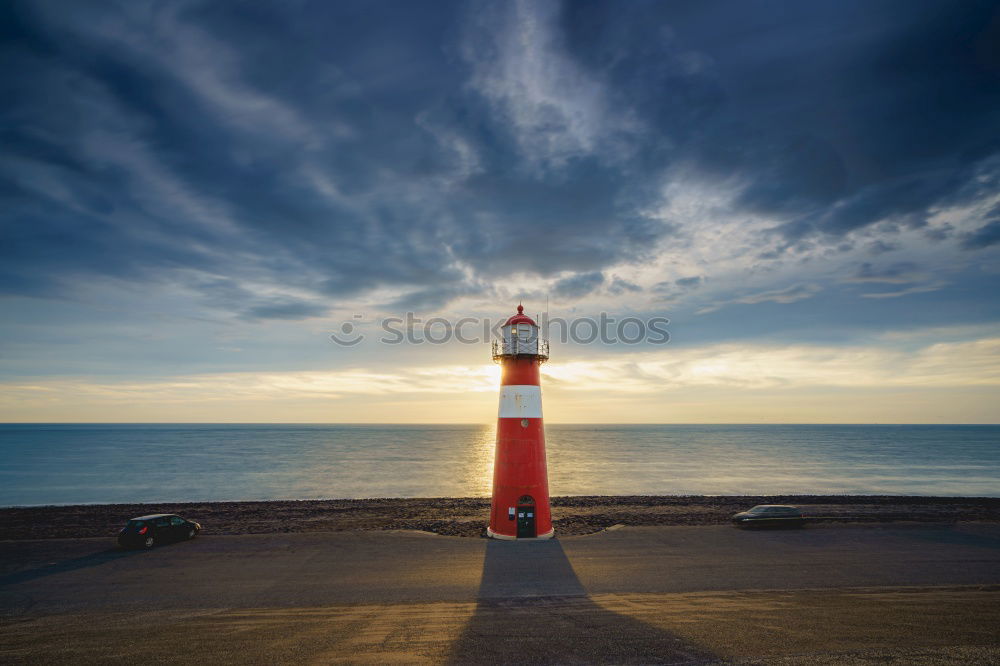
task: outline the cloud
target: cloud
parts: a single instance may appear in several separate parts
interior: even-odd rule
[[[883,343],[855,346],[725,344],[660,351],[589,355],[587,359],[546,365],[543,378],[548,396],[557,396],[556,405],[590,395],[601,400],[673,397],[689,401],[694,390],[807,392],[822,388],[866,390],[943,390],[959,388],[1000,388],[1000,338],[989,337],[971,340],[928,344],[909,350]],[[0,382],[0,417],[17,420],[19,415],[44,412],[57,419],[62,414],[78,416],[77,405],[87,405],[88,414],[105,414],[109,408],[124,402],[143,415],[160,408],[186,414],[195,406],[206,405],[212,415],[241,404],[257,420],[286,420],[289,410],[319,422],[335,408],[346,422],[358,408],[391,419],[408,400],[428,400],[425,413],[441,419],[452,408],[447,401],[471,394],[479,396],[470,404],[483,405],[484,418],[494,405],[499,376],[496,366],[479,364],[396,368],[380,371],[355,368],[285,372],[205,373],[139,381],[51,378]],[[344,412],[341,401],[351,407]]]
[[[754,389],[823,387],[864,388],[897,388],[1000,386],[1000,338],[982,338],[977,340],[929,344],[910,351],[877,344],[854,346],[793,345],[783,346],[727,344],[653,352],[640,352],[546,366],[546,374],[557,380],[562,391],[587,391],[598,385],[604,393],[663,393],[664,387],[679,390],[708,386]]]
[[[786,304],[812,297],[822,289],[816,284],[805,284],[803,285],[796,285],[785,289],[769,291],[745,296],[734,300],[734,302],[748,304],[753,304],[767,302],[774,302]]]
[[[242,317],[249,320],[269,319],[298,320],[315,317],[321,317],[329,311],[329,307],[318,303],[300,300],[288,299],[279,299],[268,302],[260,303],[247,308]]]
[[[605,278],[602,272],[598,271],[590,271],[592,272],[579,273],[565,277],[555,282],[552,287],[552,293],[559,298],[566,300],[575,300],[583,297],[591,293],[604,283]]]
[[[712,137],[698,148],[695,161],[711,173],[740,180],[745,187],[735,203],[738,209],[779,219],[777,228],[790,243],[806,237],[832,243],[846,234],[888,221],[907,226],[923,226],[939,207],[977,200],[996,188],[997,170],[994,107],[1000,95],[988,82],[996,62],[981,54],[972,67],[966,67],[969,44],[986,44],[997,37],[990,11],[985,5],[969,11],[957,11],[945,2],[931,2],[904,16],[903,3],[889,2],[877,8],[860,3],[850,5],[864,14],[865,31],[847,28],[860,15],[840,8],[795,7],[783,2],[783,26],[798,25],[767,46],[754,38],[753,26],[764,27],[767,19],[745,7],[730,6],[726,24],[713,37],[729,44],[711,49],[719,72],[733,83],[730,102],[743,116],[707,130]],[[937,55],[931,63],[920,56],[931,47]],[[905,85],[897,74],[902,70],[908,72]],[[760,94],[769,85],[774,92]]]
[[[676,285],[684,289],[691,289],[700,286],[702,282],[702,276],[692,276],[690,277],[678,278],[675,282]]]
[[[971,250],[986,248],[1000,243],[1000,219],[994,219],[976,230],[966,235],[962,238],[961,245],[964,249]]]
[[[899,262],[883,268],[876,268],[870,263],[866,262],[861,265],[856,273],[844,281],[848,282],[867,283],[904,284],[915,282],[926,277],[913,262]]]
[[[899,244],[890,243],[883,239],[877,239],[868,244],[866,248],[867,253],[871,255],[876,256],[894,251],[900,249]],[[929,237],[934,239],[933,230],[928,230]]]
[[[536,2],[518,1],[502,4],[480,3],[470,13],[473,24],[461,51],[474,72],[469,85],[488,101],[491,111],[502,124],[509,127],[521,155],[540,168],[561,167],[571,160],[600,153],[600,159],[621,159],[626,148],[617,135],[634,131],[627,108],[611,108],[603,80],[581,66],[566,52],[558,22],[561,9],[559,3],[546,0]]]
[[[615,275],[612,279],[608,289],[609,293],[616,295],[624,294],[628,292],[633,293],[642,292],[642,287],[641,286]]]
[[[729,300],[716,303],[698,310],[696,314],[706,314],[734,304],[757,304],[769,302],[788,304],[811,298],[821,291],[823,287],[810,283],[791,286],[783,289],[772,290],[745,295]]]
[[[692,291],[697,289],[704,284],[704,280],[703,276],[689,276],[670,280],[660,281],[654,284],[651,289],[652,292],[660,295],[659,301],[664,303],[673,304],[678,302]],[[718,308],[712,308],[704,311],[708,312]]]
[[[862,293],[860,297],[876,299],[896,298],[917,293],[925,293],[939,290],[946,286],[947,282],[935,282],[935,283],[911,287],[893,292],[884,292]]]
[[[560,128],[536,124],[530,108],[524,126],[590,157],[555,179],[518,169],[517,138],[502,134],[508,119],[489,115],[475,89],[476,74],[457,66],[425,37],[444,20],[474,44],[497,32],[489,26],[469,24],[464,15],[396,9],[394,22],[372,14],[332,41],[318,26],[341,25],[347,8],[325,7],[316,20],[268,7],[247,21],[192,5],[149,13],[136,5],[104,13],[14,7],[21,38],[9,61],[6,79],[17,102],[8,117],[7,157],[0,170],[6,181],[6,222],[18,228],[3,249],[0,291],[68,296],[84,281],[111,277],[159,283],[184,280],[185,272],[203,272],[237,282],[286,287],[313,298],[340,298],[381,291],[422,293],[470,276],[482,282],[521,270],[531,279],[645,259],[669,228],[642,215],[642,185],[619,172],[622,165],[600,167],[609,127],[621,111],[579,111],[586,98],[599,110],[602,85],[564,54],[554,9],[524,5],[511,14],[509,40],[539,12],[536,51],[524,71],[542,76],[550,67],[579,73],[570,87],[584,91],[570,100],[531,98],[536,109],[559,108]],[[323,42],[313,56],[289,43]],[[363,50],[372,43],[395,45],[377,55]],[[382,80],[369,75],[381,57]],[[409,85],[415,71],[426,85]],[[535,82],[531,94],[547,95]]]
[[[485,296],[493,294],[493,290],[485,285],[477,283],[459,283],[457,284],[449,284],[407,292],[382,306],[386,309],[392,311],[412,311],[427,310],[434,311],[442,309],[451,301],[462,296]]]

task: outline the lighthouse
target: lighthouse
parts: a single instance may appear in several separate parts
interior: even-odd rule
[[[501,377],[492,498],[488,535],[500,539],[548,538],[553,536],[549,498],[540,381],[540,365],[548,359],[548,341],[540,339],[538,325],[523,312],[523,305],[518,305],[517,314],[510,317],[501,329],[501,339],[493,341],[493,360],[501,365]]]

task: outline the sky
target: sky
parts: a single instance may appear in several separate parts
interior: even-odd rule
[[[997,423],[1000,382],[1000,3],[971,0],[596,2],[76,2],[14,1],[0,7],[2,109],[0,174],[0,420],[28,422],[490,422],[496,415],[498,373],[479,320],[502,321],[522,301],[528,313],[566,320],[668,320],[669,340],[563,340],[556,330],[542,380],[546,421],[621,423]],[[423,340],[423,323],[435,316],[438,338],[466,317],[472,342]],[[385,325],[412,316],[415,341],[391,344]]]

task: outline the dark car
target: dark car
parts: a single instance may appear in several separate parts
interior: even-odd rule
[[[780,505],[758,505],[747,511],[735,514],[732,518],[733,523],[740,527],[764,526],[775,527],[783,526],[792,527],[803,527],[805,520],[800,510],[794,506]]]
[[[152,514],[131,519],[118,533],[118,545],[124,548],[135,547],[151,548],[159,544],[194,538],[201,531],[201,525],[196,522],[187,520],[174,514]]]

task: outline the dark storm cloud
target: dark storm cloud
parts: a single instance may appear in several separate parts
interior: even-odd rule
[[[197,292],[206,304],[248,319],[322,316],[326,302],[383,288],[400,294],[391,307],[434,307],[524,273],[547,277],[573,272],[553,286],[560,298],[580,298],[601,286],[609,266],[649,261],[684,221],[665,222],[649,212],[661,201],[664,176],[681,163],[700,175],[741,185],[734,209],[772,216],[789,245],[808,237],[837,236],[887,220],[919,228],[935,206],[972,200],[996,186],[999,93],[994,5],[985,2],[679,3],[456,4],[303,2],[289,4],[145,3],[6,3],[0,16],[3,50],[0,180],[4,241],[0,250],[0,289],[7,293],[61,296],[94,279],[176,284]],[[969,250],[995,244],[995,222],[961,240]],[[610,293],[632,292],[637,285],[613,278]],[[269,286],[267,300],[254,295],[248,284]]]
[[[10,243],[4,244],[9,286],[19,291],[36,276],[38,290],[95,274],[130,279],[157,280],[169,269],[185,269],[308,289],[320,294],[344,295],[387,284],[434,284],[455,275],[447,247],[448,231],[435,209],[417,205],[426,195],[410,184],[438,152],[435,142],[413,126],[412,118],[423,101],[404,90],[360,90],[344,70],[355,65],[357,79],[367,81],[377,65],[363,57],[373,43],[391,43],[401,51],[419,47],[421,59],[404,75],[424,77],[443,67],[413,33],[406,43],[395,28],[367,18],[359,9],[343,5],[324,14],[333,23],[354,22],[354,29],[337,41],[344,51],[331,50],[300,13],[256,9],[238,16],[197,9],[190,15],[172,16],[169,10],[133,5],[114,11],[76,5],[67,15],[24,7],[10,10],[6,40],[12,56],[3,80],[16,104],[4,117],[11,150],[3,163]],[[260,305],[247,310],[251,316],[297,316],[320,312],[318,308]],[[387,194],[376,171],[400,180],[401,186]],[[417,18],[409,28],[430,27],[428,20]]]
[[[811,234],[819,233],[835,236],[841,236],[853,230],[885,221],[906,227],[917,228],[925,226],[936,205],[946,203],[962,203],[975,198],[966,186],[975,176],[976,169],[962,166],[955,166],[950,169],[940,169],[914,176],[869,186],[827,208],[780,226],[781,233],[792,241]]]
[[[694,165],[715,177],[743,183],[735,207],[787,220],[780,231],[792,240],[815,234],[838,236],[891,217],[915,227],[924,223],[932,206],[974,196],[967,185],[984,170],[996,177],[998,164],[987,159],[1000,149],[1000,49],[1000,21],[996,2],[949,3],[880,0],[822,4],[785,2],[628,3],[569,3],[564,20],[577,58],[614,79],[661,137],[670,138]]]

